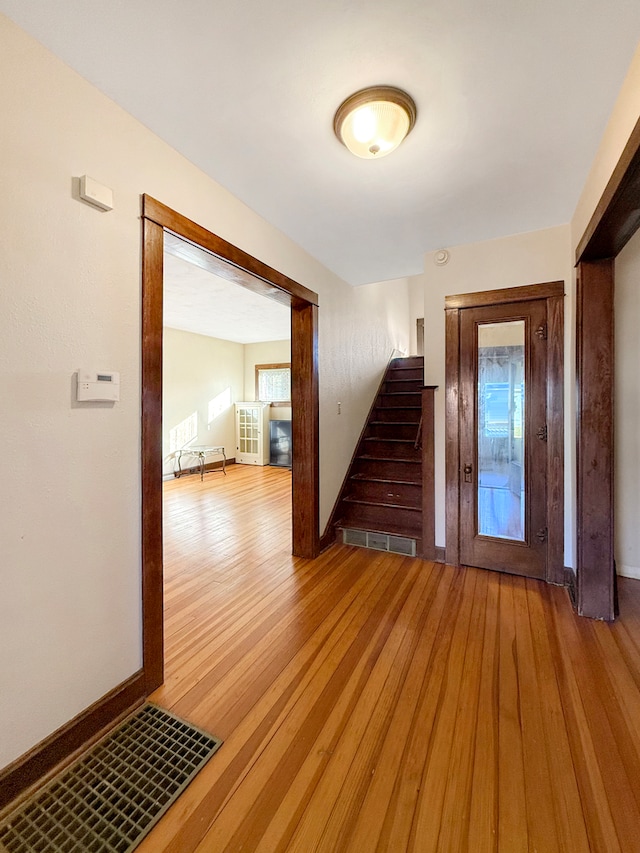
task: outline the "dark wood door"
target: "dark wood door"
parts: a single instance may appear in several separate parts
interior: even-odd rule
[[[460,563],[544,579],[547,566],[547,507],[546,503],[547,423],[547,302],[543,299],[461,310],[460,319]]]

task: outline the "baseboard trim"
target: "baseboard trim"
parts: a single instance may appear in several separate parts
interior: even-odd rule
[[[434,550],[435,552],[433,561],[439,563],[446,563],[445,556],[445,548],[436,546]]]
[[[140,670],[9,765],[0,772],[0,811],[37,784],[41,782],[63,763],[67,762],[142,703],[146,697],[144,671]]]
[[[330,525],[325,532],[321,537],[319,541],[319,553],[321,553],[329,548],[336,540],[336,531],[334,526]]]
[[[640,567],[627,566],[617,563],[616,567],[618,576],[627,578],[640,580]]]

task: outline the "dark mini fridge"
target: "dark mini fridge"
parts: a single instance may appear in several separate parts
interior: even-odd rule
[[[292,445],[291,420],[270,420],[270,465],[282,467],[292,467]]]

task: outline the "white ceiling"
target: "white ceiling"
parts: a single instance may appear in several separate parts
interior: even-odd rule
[[[290,308],[217,276],[183,259],[164,252],[163,303],[163,324],[172,328],[245,344],[267,341],[286,340],[290,339]]]
[[[325,0],[321,4],[287,0],[229,2],[157,0],[0,0],[1,10],[212,177],[353,285],[421,273],[425,251],[569,222],[606,123],[640,36],[639,0],[366,0]],[[406,89],[417,102],[419,121],[399,151],[380,161],[357,160],[338,143],[331,130],[334,112],[345,96],[369,84],[391,84]]]

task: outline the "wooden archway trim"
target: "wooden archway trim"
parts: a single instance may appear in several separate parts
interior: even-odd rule
[[[204,249],[221,262],[215,271],[219,275],[256,292],[289,305],[299,300],[303,303],[318,305],[318,295],[284,274],[274,269],[248,253],[147,195],[142,195],[142,216],[174,234],[200,248]]]
[[[314,292],[149,196],[143,195],[142,201],[143,245],[142,282],[142,437],[141,459],[142,499],[142,592],[143,614],[143,665],[147,694],[163,682],[163,578],[162,555],[162,364],[163,312],[163,255],[165,230],[208,252],[217,273],[259,293],[291,306],[292,422],[292,437],[295,450],[292,471],[292,534],[294,555],[311,559],[319,554],[319,529],[318,328],[318,297]]]
[[[640,223],[640,118],[637,122],[576,249],[576,263],[613,258],[619,253],[636,231]]]
[[[640,226],[640,120],[638,120],[576,250],[577,279],[576,330],[577,441],[576,453],[577,479],[576,505],[577,541],[575,587],[572,591],[579,614],[612,621],[617,610],[614,547],[614,308],[615,258]]]

